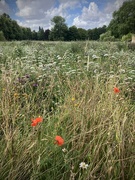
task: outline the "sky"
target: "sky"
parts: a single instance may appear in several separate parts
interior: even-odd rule
[[[28,27],[32,30],[34,30],[38,31],[39,27],[39,26],[45,30],[47,29],[51,29],[53,26],[51,22],[51,19],[55,16],[62,16],[66,21],[67,26],[70,27],[74,25],[79,28],[90,29],[101,27],[104,25],[108,25],[112,18],[112,15],[114,11],[118,10],[125,0],[0,0],[0,14],[7,13],[11,18],[12,19],[16,20],[20,26]]]

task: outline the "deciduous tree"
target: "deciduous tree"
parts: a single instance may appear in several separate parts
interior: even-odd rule
[[[114,12],[113,14],[113,18],[110,23],[108,27],[109,31],[110,29],[112,34],[113,35],[117,38],[122,37],[122,36],[127,34],[130,33],[135,33],[135,0],[128,0],[130,1],[125,1],[123,4],[119,9],[119,10]]]

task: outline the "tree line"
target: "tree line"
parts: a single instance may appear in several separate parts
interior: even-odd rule
[[[51,30],[47,29],[45,30],[41,27],[40,26],[37,32],[34,29],[33,32],[30,28],[19,26],[18,23],[14,20],[12,20],[8,14],[4,13],[5,14],[0,15],[0,34],[1,38],[8,40],[44,40],[48,41],[49,40],[53,41],[58,40],[65,41],[84,40],[89,39],[94,40],[98,40],[101,34],[106,32],[106,26],[103,26],[103,27],[86,30],[82,28],[78,28],[75,26],[68,27],[65,22],[65,20],[64,18],[60,16],[56,16],[51,20],[54,25],[54,26]]]
[[[113,13],[113,17],[108,26],[108,27],[104,25],[103,27],[96,28],[87,30],[82,28],[78,28],[75,26],[68,27],[65,22],[64,18],[60,16],[55,16],[51,21],[53,25],[53,27],[51,30],[47,29],[45,30],[41,27],[39,27],[38,31],[33,31],[29,28],[25,27],[20,27],[16,21],[11,19],[9,15],[4,13],[5,14],[0,15],[0,40],[44,40],[49,41],[47,40],[56,41],[66,41],[87,40],[85,39],[94,40],[113,40],[117,38],[121,38],[126,35],[133,33],[134,35],[135,31],[135,0],[128,0],[130,1],[125,1],[121,7],[116,11]]]

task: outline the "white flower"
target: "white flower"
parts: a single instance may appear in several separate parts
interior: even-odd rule
[[[94,59],[98,59],[99,57],[94,54],[95,55],[92,55],[93,60]]]
[[[68,149],[64,148],[61,150],[65,153],[68,151],[66,150]]]
[[[87,169],[88,168],[88,164],[84,163],[86,162],[81,162],[79,165],[79,167],[83,169]]]
[[[108,57],[110,55],[108,54],[104,54],[104,57]]]

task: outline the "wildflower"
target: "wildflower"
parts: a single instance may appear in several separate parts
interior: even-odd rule
[[[14,97],[18,97],[20,95],[18,93],[14,93]]]
[[[76,107],[79,105],[76,103],[73,105]]]
[[[15,100],[19,99],[19,93],[14,93],[14,99],[17,99]]]
[[[34,82],[33,87],[37,87],[38,85],[39,84],[35,83]]]
[[[33,120],[32,121],[31,126],[36,126],[38,123],[43,121],[43,118],[41,117],[39,117]]]
[[[74,101],[75,101],[75,98],[73,96],[71,100]]]
[[[55,138],[56,142],[55,142],[58,146],[62,146],[64,143],[64,139],[60,136],[56,136]]]
[[[119,88],[115,87],[114,87],[113,91],[114,89],[114,93],[119,93],[120,92]]]
[[[88,168],[88,164],[84,163],[86,162],[81,162],[79,165],[79,167],[83,169],[87,169]]]
[[[68,149],[64,148],[61,150],[65,153],[68,151],[66,150]]]

